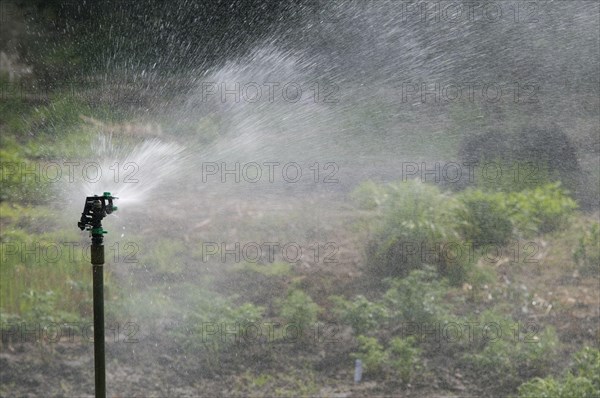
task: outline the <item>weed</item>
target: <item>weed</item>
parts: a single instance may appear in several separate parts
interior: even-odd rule
[[[573,259],[580,268],[584,274],[597,275],[600,270],[600,223],[594,222],[589,228],[584,231],[579,238],[577,246],[573,252]]]
[[[299,329],[299,333],[302,338],[298,342],[305,342],[310,334],[306,332],[315,324],[316,324],[317,316],[321,309],[312,299],[309,295],[300,290],[295,289],[290,292],[287,297],[279,302],[281,310],[280,313],[281,317],[284,318],[287,324],[293,324]]]
[[[334,312],[343,324],[351,326],[356,335],[366,335],[371,331],[379,328],[386,320],[388,316],[388,312],[383,304],[376,302],[372,302],[361,295],[357,295],[352,302],[347,300],[339,296],[332,296],[331,299],[334,303]]]

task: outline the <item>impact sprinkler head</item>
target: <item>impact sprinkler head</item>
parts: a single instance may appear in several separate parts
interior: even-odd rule
[[[113,200],[118,199],[117,197],[113,197],[110,192],[104,192],[102,196],[95,195],[87,197],[85,203],[81,218],[77,225],[82,230],[89,230],[93,234],[102,234],[107,232],[103,231],[101,223],[103,218],[107,215],[117,210],[117,206],[114,206]]]

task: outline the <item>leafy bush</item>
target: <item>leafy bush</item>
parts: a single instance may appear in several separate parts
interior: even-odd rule
[[[457,258],[456,260],[448,261],[444,273],[450,285],[455,286],[462,287],[465,282],[470,282],[473,277],[477,278],[477,273],[478,269],[475,262],[475,257],[474,257],[467,253],[468,248],[463,248],[462,251],[456,254]]]
[[[524,236],[529,236],[534,234],[551,232],[565,225],[569,218],[577,207],[576,202],[568,196],[566,192],[561,188],[560,182],[556,182],[520,192],[515,192],[508,194],[507,203],[515,229]]]
[[[276,373],[263,373],[257,374],[247,371],[235,378],[233,390],[236,394],[232,396],[248,397],[249,396],[255,397],[259,396],[296,397],[300,396],[305,397],[317,395],[320,389],[317,383],[318,378],[314,371],[310,369],[286,369],[285,371]]]
[[[591,226],[591,227],[583,232],[579,238],[577,247],[573,253],[573,259],[585,273],[596,274],[600,271],[600,223],[595,222]]]
[[[551,377],[545,378],[535,378],[521,385],[518,389],[518,396],[521,398],[531,398],[535,397],[548,398],[569,398],[574,397],[591,398],[600,396],[600,351],[587,347],[575,354],[574,358],[576,363],[572,370],[560,381]]]
[[[223,298],[206,295],[202,295],[193,298],[194,303],[190,310],[186,310],[182,324],[172,333],[186,346],[193,349],[207,350],[216,355],[238,343],[244,343],[244,332],[247,326],[261,320],[264,308],[247,303],[238,306]]]
[[[560,382],[551,377],[547,378],[536,378],[520,386],[518,390],[520,398],[571,398],[575,397],[582,398],[594,398],[599,396],[600,391],[596,390],[592,384],[588,379],[569,375],[561,382]]]
[[[362,360],[363,366],[363,370],[365,374],[375,375],[382,372],[384,364],[386,361],[386,355],[383,347],[375,337],[360,336],[356,337],[359,344],[359,352],[351,355],[353,358]]]
[[[408,384],[412,377],[413,372],[418,362],[420,353],[420,349],[414,346],[415,342],[415,338],[411,336],[404,339],[397,337],[391,340],[388,350],[388,355],[390,360],[390,364],[392,368],[400,378],[403,384]]]
[[[390,280],[391,288],[384,294],[384,302],[388,308],[392,325],[408,322],[414,322],[420,324],[434,323],[443,320],[448,316],[448,312],[443,303],[443,297],[446,292],[445,282],[438,280],[434,271],[426,268],[427,269],[413,271],[405,278],[398,278]]]
[[[500,192],[494,193],[490,193],[479,190],[469,189],[459,194],[459,199],[464,203],[468,210],[468,224],[471,228],[465,230],[464,235],[465,239],[476,244],[480,244],[491,243],[499,245],[503,245],[507,243],[512,235],[513,228],[506,202],[506,195]]]
[[[403,384],[408,384],[419,361],[420,349],[415,346],[415,337],[409,337],[404,339],[397,337],[393,338],[390,342],[387,349],[382,346],[376,338],[361,335],[356,338],[359,344],[359,351],[350,355],[354,358],[362,361],[365,374],[374,376],[395,377],[399,377]]]
[[[356,335],[362,335],[366,334],[372,330],[380,327],[387,318],[388,312],[384,305],[380,303],[370,301],[360,294],[351,301],[345,300],[343,297],[337,296],[330,297],[335,306],[333,311],[344,325],[350,325]]]
[[[600,390],[600,350],[589,347],[585,347],[574,355],[575,364],[573,369],[576,376],[588,378],[592,383],[597,391]]]
[[[500,245],[507,243],[511,236],[529,237],[541,233],[552,232],[565,225],[577,205],[560,186],[560,181],[517,192],[487,192],[480,190],[467,190],[458,195],[461,201],[467,208],[466,219],[463,225],[470,227],[462,229],[464,238],[475,243],[492,243]]]
[[[76,314],[67,312],[61,309],[57,302],[59,295],[53,291],[39,292],[31,290],[22,294],[22,303],[23,313],[22,320],[31,324],[40,323],[49,323],[54,322],[58,323],[63,322],[75,322],[80,320]]]
[[[486,289],[486,285],[490,285],[496,281],[497,276],[495,271],[493,268],[485,266],[473,265],[469,271],[467,282],[469,286],[465,286],[469,292],[468,298],[473,301],[479,301],[483,298],[483,294],[487,295]]]
[[[527,334],[520,333],[524,330],[516,330],[514,322],[510,319],[491,311],[484,311],[477,320],[478,324],[486,326],[489,331],[487,335],[475,337],[476,344],[471,344],[469,352],[465,353],[462,358],[463,362],[470,372],[496,393],[506,392],[512,390],[526,379],[538,376],[544,376],[549,373],[556,358],[559,341],[554,329],[548,328],[535,334],[529,329]]]
[[[309,335],[308,330],[316,324],[317,316],[321,309],[312,299],[309,295],[300,290],[292,290],[285,299],[280,301],[280,305],[281,309],[280,314],[288,324],[293,324],[299,329],[299,333],[302,338],[299,342],[304,341]]]
[[[431,247],[460,237],[460,229],[465,227],[466,219],[464,206],[457,199],[443,193],[436,187],[413,180],[391,184],[381,187],[369,182],[361,185],[354,194],[361,206],[375,209],[369,228],[374,235],[367,248],[367,257],[370,262],[371,271],[380,276],[405,276],[412,270],[420,267],[423,261],[419,250],[409,254],[408,245],[415,247]],[[442,258],[438,267],[443,270],[445,266]]]

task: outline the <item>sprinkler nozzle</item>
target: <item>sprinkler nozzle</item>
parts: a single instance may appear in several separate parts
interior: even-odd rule
[[[113,197],[110,192],[104,192],[102,196],[95,195],[86,198],[83,212],[80,220],[77,224],[81,230],[90,230],[94,234],[103,234],[107,232],[102,230],[101,220],[107,215],[117,210],[117,207],[113,205],[113,200],[118,199],[117,197]]]

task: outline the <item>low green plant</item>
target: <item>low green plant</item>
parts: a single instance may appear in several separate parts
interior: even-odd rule
[[[309,369],[293,369],[295,370],[269,374],[254,374],[249,371],[244,372],[240,377],[235,380],[234,391],[242,396],[269,396],[286,397],[313,396],[318,393],[319,387],[317,384],[317,378],[313,371]]]
[[[298,328],[298,332],[301,338],[297,341],[298,343],[305,342],[309,335],[308,331],[317,323],[317,316],[321,309],[318,304],[315,303],[310,296],[301,290],[295,289],[289,293],[285,299],[279,301],[280,309],[280,315],[286,322],[289,325],[293,324]]]
[[[507,203],[513,225],[518,234],[524,237],[529,237],[533,235],[555,231],[566,224],[576,208],[578,207],[576,202],[568,196],[567,192],[561,188],[560,182],[556,182],[519,192],[512,192],[507,195]]]
[[[590,227],[583,231],[580,237],[579,237],[577,246],[573,252],[573,259],[575,262],[585,274],[597,275],[600,271],[600,223],[594,222]]]
[[[485,310],[475,321],[485,329],[481,336],[477,336],[464,347],[467,351],[462,357],[463,364],[494,393],[514,391],[515,387],[530,378],[544,376],[550,372],[555,361],[560,343],[554,329],[550,327],[540,330],[531,330],[537,325],[529,325],[530,329],[523,333],[522,325],[518,327],[511,319],[490,310]]]
[[[469,228],[463,231],[464,240],[472,242],[476,245],[488,243],[493,243],[499,245],[503,245],[507,243],[512,235],[513,231],[513,227],[508,209],[507,210],[506,194],[499,192],[485,192],[481,190],[467,189],[458,195],[459,199],[464,203],[467,208],[468,222]]]
[[[460,201],[467,207],[468,212],[462,213],[467,217],[463,225],[469,226],[461,231],[465,240],[478,244],[493,243],[497,245],[504,245],[513,237],[530,237],[540,234],[554,231],[566,225],[577,206],[576,202],[570,198],[567,192],[561,188],[560,182],[554,182],[516,192],[494,192],[470,189],[462,192],[458,195]]]
[[[188,348],[208,352],[213,357],[208,366],[218,365],[220,354],[236,344],[244,344],[245,333],[248,326],[261,321],[264,308],[248,303],[237,305],[227,299],[211,294],[192,294],[189,299],[192,304],[189,309],[182,314],[183,318],[181,325],[172,332],[175,338]]]
[[[378,342],[377,338],[373,337],[363,336],[362,335],[357,337],[357,339],[359,346],[358,352],[351,354],[352,358],[361,360],[363,365],[363,373],[370,375],[374,375],[381,374],[386,360],[386,355],[384,351],[384,347]]]
[[[421,350],[415,346],[415,338],[411,336],[404,339],[397,337],[391,340],[387,351],[390,365],[394,372],[394,373],[398,375],[403,384],[408,384],[412,378],[414,371],[418,364]]]
[[[390,287],[385,294],[383,300],[389,312],[391,327],[408,322],[412,322],[420,324],[429,324],[442,321],[448,317],[448,310],[444,304],[443,297],[447,291],[447,287],[445,281],[439,279],[434,271],[430,267],[425,269],[412,271],[406,278],[396,278],[389,280]]]
[[[552,377],[542,378],[537,377],[522,384],[518,389],[518,398],[569,398],[573,397],[592,398],[600,396],[600,351],[589,347],[586,347],[574,355],[575,364],[569,373],[566,374],[563,378],[558,380]]]
[[[57,304],[58,298],[58,294],[53,291],[38,292],[31,289],[30,291],[23,293],[21,302],[22,314],[22,320],[31,324],[36,324],[40,323],[44,324],[48,323],[75,322],[80,320],[76,314],[70,313],[59,308]]]
[[[596,389],[588,379],[579,377],[575,377],[571,375],[567,375],[563,380],[559,381],[551,377],[547,378],[535,378],[521,385],[518,390],[518,398],[571,398],[575,397],[582,398],[595,398],[599,396],[600,391]]]
[[[0,237],[0,311],[25,318],[33,315],[38,306],[32,298],[36,294],[41,301],[46,292],[57,292],[47,299],[53,301],[55,309],[46,308],[48,316],[57,315],[60,308],[61,316],[79,316],[83,315],[82,306],[89,295],[87,288],[92,284],[89,275],[89,253],[86,257],[86,246],[80,240],[80,234],[77,230],[61,230],[64,220],[57,218],[50,208],[38,206],[34,207],[3,203],[0,206],[0,223],[2,227],[2,233]],[[90,281],[82,290],[75,285],[73,281]],[[105,284],[108,290],[112,284],[110,274],[107,274]]]
[[[461,255],[452,261],[447,261],[443,274],[446,276],[448,281],[451,286],[462,286],[466,282],[470,280],[476,268],[474,260],[470,255],[465,252],[470,249],[464,249]]]
[[[412,270],[419,268],[423,263],[423,257],[420,248],[424,246],[430,247],[459,239],[461,229],[466,228],[466,208],[461,202],[448,193],[442,193],[437,187],[413,180],[379,186],[368,181],[358,187],[354,194],[359,206],[375,210],[366,226],[371,232],[371,239],[367,247],[367,258],[370,270],[380,276],[405,276]],[[445,266],[441,257],[438,267],[443,270]]]
[[[419,362],[421,350],[415,346],[415,339],[413,336],[405,338],[396,337],[391,340],[386,348],[379,342],[377,338],[360,335],[357,337],[358,345],[358,352],[352,353],[351,357],[362,361],[363,367],[365,374],[376,377],[395,378],[400,378],[401,382],[405,385],[409,383]]]
[[[374,330],[380,328],[383,323],[387,320],[388,312],[384,305],[379,302],[372,302],[363,296],[358,294],[351,302],[340,296],[332,296],[331,299],[334,304],[334,312],[343,325],[350,325],[356,335],[365,335]]]
[[[467,288],[469,292],[468,298],[472,301],[481,301],[483,293],[485,292],[487,286],[488,286],[495,282],[497,277],[496,273],[494,269],[488,266],[484,266],[474,265],[470,270],[467,280],[468,285]]]
[[[600,390],[600,350],[589,347],[585,347],[574,355],[575,365],[574,363],[573,371],[576,376],[587,378],[591,381],[597,391]]]

